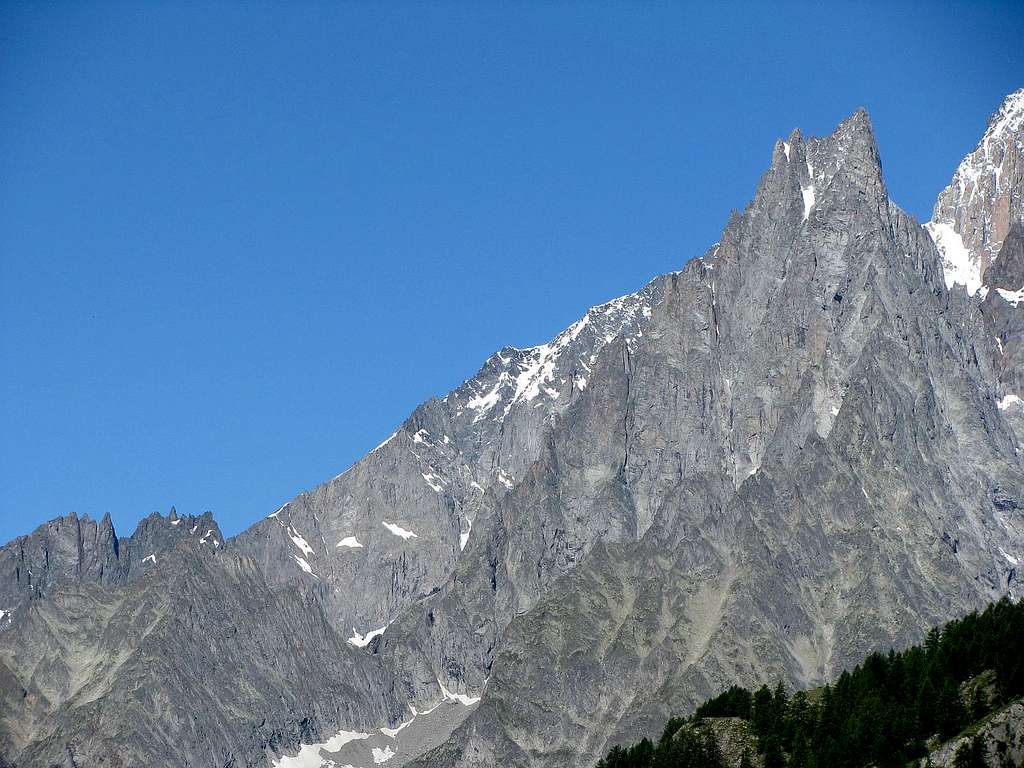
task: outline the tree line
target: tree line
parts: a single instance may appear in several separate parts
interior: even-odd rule
[[[927,742],[935,737],[944,742],[1007,702],[1024,695],[1024,603],[1003,598],[985,609],[931,630],[923,643],[899,652],[873,653],[852,671],[844,671],[834,683],[812,692],[798,691],[790,695],[781,683],[752,691],[736,685],[700,705],[688,718],[671,718],[656,744],[646,738],[630,746],[616,746],[597,764],[597,768],[725,768],[721,749],[704,718],[734,717],[746,720],[765,768],[899,768],[928,754]],[[985,744],[978,738],[964,745],[955,757],[956,768],[979,768],[986,765]],[[962,696],[961,685],[985,673],[988,677],[967,696]],[[741,768],[754,766],[751,753],[741,755]],[[1010,765],[1008,755],[994,755],[998,764]]]

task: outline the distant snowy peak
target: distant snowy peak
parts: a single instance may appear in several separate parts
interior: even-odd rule
[[[964,285],[971,296],[981,290],[985,273],[996,257],[1003,241],[1014,222],[1024,221],[1024,87],[1009,95],[989,121],[987,130],[978,145],[959,165],[950,184],[939,196],[934,208],[932,220],[925,225],[943,259],[947,286]]]
[[[627,347],[632,347],[643,334],[651,314],[655,291],[653,283],[638,292],[617,298],[589,309],[585,315],[546,344],[524,349],[509,347],[503,349],[490,358],[478,375],[450,394],[447,399],[458,417],[468,413],[473,423],[489,420],[502,422],[514,408],[539,399],[538,404],[552,405],[569,400],[573,394],[586,388],[591,370],[602,348],[623,336]]]

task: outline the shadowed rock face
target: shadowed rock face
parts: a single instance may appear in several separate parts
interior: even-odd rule
[[[986,290],[947,289],[948,271],[929,233],[888,199],[871,122],[861,110],[826,137],[779,140],[753,199],[705,255],[633,294],[599,306],[540,348],[501,350],[455,392],[422,405],[381,446],[340,476],[299,496],[228,543],[192,519],[147,518],[132,537],[119,542],[106,522],[62,518],[0,550],[0,595],[16,609],[0,626],[0,734],[18,765],[46,765],[77,755],[115,765],[265,765],[303,744],[327,744],[339,731],[381,733],[445,701],[481,702],[442,721],[455,732],[405,740],[384,735],[317,754],[327,765],[376,745],[396,752],[389,766],[589,765],[612,743],[659,731],[666,718],[733,682],[817,685],[873,649],[919,641],[925,629],[1018,588],[1017,563],[1024,554],[1024,473],[1017,454],[1017,415],[1005,399],[1017,385],[1017,306],[1000,292],[1024,287],[1018,239],[1010,225],[984,275]]]
[[[402,709],[389,674],[378,661],[350,647],[326,619],[318,597],[309,589],[278,590],[268,585],[253,560],[182,543],[160,555],[154,568],[126,583],[109,586],[76,580],[31,603],[15,615],[16,627],[1,634],[0,677],[4,682],[0,708],[0,753],[16,755],[15,765],[49,765],[70,756],[77,765],[259,765],[277,751],[333,733],[339,720],[367,728],[400,717]]]
[[[179,517],[173,507],[167,518],[155,512],[142,520],[131,537],[118,539],[108,513],[98,522],[86,515],[81,517],[74,513],[46,522],[29,535],[19,537],[0,548],[0,609],[12,614],[30,599],[43,597],[64,585],[75,583],[120,584],[144,573],[156,563],[157,559],[181,541],[191,541],[194,545],[217,549],[223,545],[224,538],[211,514]]]

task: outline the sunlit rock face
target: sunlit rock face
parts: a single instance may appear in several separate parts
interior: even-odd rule
[[[934,221],[922,227],[889,199],[870,118],[859,110],[825,137],[777,140],[753,198],[704,254],[629,295],[596,306],[548,343],[528,349],[503,348],[449,395],[425,402],[371,453],[335,478],[292,499],[228,542],[211,519],[150,516],[132,537],[119,540],[107,521],[62,518],[0,549],[0,751],[25,764],[356,766],[588,766],[613,743],[659,732],[666,719],[732,683],[816,685],[873,650],[919,641],[926,629],[1007,593],[1018,595],[1024,544],[1024,473],[1019,456],[1024,417],[1018,293],[1023,293],[1019,92],[1009,97],[938,203]]]
[[[961,284],[972,295],[982,287],[985,274],[998,256],[1003,243],[1013,227],[1024,219],[1024,88],[1007,97],[990,119],[985,134],[975,150],[962,161],[948,187],[938,197],[931,221],[926,224],[941,252],[948,285]]]

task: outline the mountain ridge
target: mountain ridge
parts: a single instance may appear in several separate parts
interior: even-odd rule
[[[257,680],[274,678],[273,637],[292,636],[284,615],[302,626],[309,643],[289,646],[309,684],[286,704],[257,695],[267,731],[253,734],[245,712],[221,703],[197,706],[190,721],[174,720],[179,743],[144,740],[122,750],[129,765],[175,748],[182,764],[219,765],[196,721],[209,716],[234,760],[284,767],[291,751],[367,727],[384,733],[390,765],[585,765],[623,734],[652,731],[670,708],[707,694],[726,680],[816,681],[880,641],[909,645],[924,627],[1019,587],[1013,561],[1024,548],[1017,415],[1002,405],[1019,371],[1004,350],[1014,347],[1018,309],[993,288],[984,299],[948,287],[941,254],[924,228],[890,201],[868,113],[859,109],[827,136],[778,140],[751,202],[731,216],[718,243],[679,270],[591,310],[545,345],[501,349],[455,391],[421,404],[391,437],[345,472],[294,499],[220,546],[200,542],[172,519],[151,516],[106,583],[75,564],[19,609],[2,634],[41,633],[23,614],[51,615],[60,600],[88,603],[115,591],[129,605],[155,604],[156,574],[175,584],[174,562],[227,576],[210,599],[244,631],[210,669],[218,681],[236,664]],[[63,693],[30,718],[16,699],[0,706],[0,724],[32,764],[68,751],[99,761],[76,725],[63,745],[54,734],[80,713]],[[452,701],[452,738],[420,756],[404,752],[405,709],[420,713]],[[0,660],[14,680],[54,679],[59,693],[92,667],[59,659],[28,663],[4,648]],[[0,597],[17,594],[20,564],[46,531],[0,548]],[[269,595],[281,613],[257,627],[238,613],[256,595]],[[117,751],[116,726],[98,709],[89,715],[107,751]],[[66,651],[70,660],[117,652],[118,636]],[[167,700],[186,695],[157,673],[149,679]],[[161,648],[190,628],[161,623]],[[62,535],[47,553],[80,552],[77,543]],[[202,583],[186,581],[184,602],[203,599]],[[360,691],[339,692],[338,678],[364,680]],[[986,277],[1012,286],[1017,276],[986,268]],[[622,691],[605,684],[613,672],[628,683]],[[217,636],[215,613],[198,626]],[[121,631],[129,639],[145,629],[132,623]],[[119,564],[152,556],[145,568]],[[50,735],[32,742],[33,727]]]

